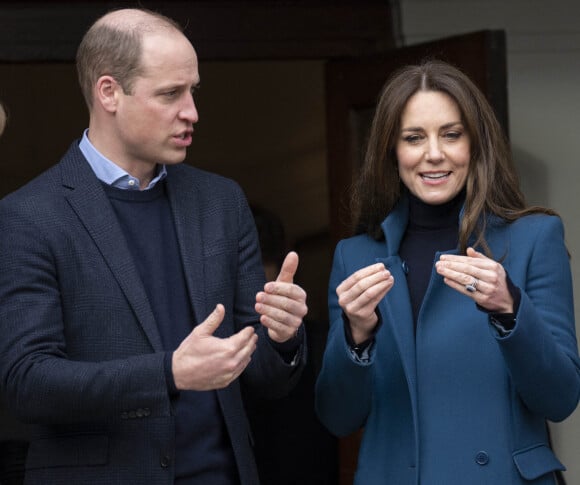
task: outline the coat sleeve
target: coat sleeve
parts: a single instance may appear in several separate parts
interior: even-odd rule
[[[576,339],[573,302],[572,280],[568,255],[564,242],[564,229],[559,217],[532,217],[525,236],[536,236],[528,258],[523,258],[525,266],[516,270],[519,279],[516,283],[522,291],[522,297],[516,318],[516,326],[509,336],[502,338],[496,336],[515,388],[528,409],[553,421],[561,421],[570,415],[577,406],[580,396],[580,364]]]
[[[58,224],[56,215],[51,223],[46,221],[47,209],[23,198],[0,203],[0,355],[0,386],[11,406],[22,421],[40,424],[104,422],[121,418],[122,413],[144,408],[153,416],[168,416],[170,412],[163,366],[163,353],[144,353],[136,347],[128,358],[100,361],[71,356],[67,343],[67,329],[64,323],[66,318],[59,281],[61,267],[56,262],[56,247],[45,231],[48,224]],[[61,248],[57,251],[68,251],[72,254],[67,264],[74,265],[73,248]],[[109,346],[122,346],[120,342],[110,342]],[[92,336],[98,340],[98,335],[92,332]]]
[[[361,362],[353,356],[345,335],[344,323],[344,315],[338,303],[336,288],[352,272],[345,267],[346,263],[345,245],[342,241],[336,248],[329,285],[329,305],[330,327],[321,371],[316,384],[316,411],[321,421],[334,435],[343,436],[354,432],[363,426],[370,411],[372,396],[372,377],[374,357],[371,351],[369,362]]]

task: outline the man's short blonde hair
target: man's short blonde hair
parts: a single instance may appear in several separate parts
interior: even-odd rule
[[[99,19],[89,28],[82,40],[77,51],[76,60],[77,70],[80,86],[87,105],[91,110],[93,102],[93,88],[100,76],[111,75],[121,86],[126,94],[131,94],[134,80],[142,73],[142,44],[143,36],[162,29],[174,30],[181,33],[182,29],[176,21],[156,12],[145,9],[121,9],[110,12]]]

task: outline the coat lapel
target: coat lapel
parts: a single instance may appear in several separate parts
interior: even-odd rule
[[[377,258],[377,262],[382,262],[391,273],[396,281],[393,288],[379,304],[379,309],[394,338],[400,354],[411,398],[415,420],[417,416],[416,348],[415,343],[414,324],[406,278],[404,263],[398,255],[399,248],[408,222],[408,201],[405,197],[398,204],[384,221],[382,227],[385,235],[386,257],[382,258]]]
[[[159,333],[144,286],[133,263],[133,258],[117,218],[103,189],[75,143],[63,159],[62,166],[62,180],[65,197],[87,231],[90,235],[134,311],[154,350],[159,351],[163,350]]]
[[[413,319],[405,273],[402,267],[402,261],[397,255],[386,258],[377,258],[377,262],[382,262],[395,278],[395,285],[380,303],[379,308],[384,320],[390,327],[390,332],[394,337],[401,357],[413,403],[416,404],[416,351]]]

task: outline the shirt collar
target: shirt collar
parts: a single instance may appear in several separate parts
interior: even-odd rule
[[[90,141],[88,138],[88,129],[84,131],[79,147],[98,179],[106,184],[116,188],[131,190],[140,190],[140,181],[131,175],[99,152]],[[166,165],[158,165],[157,174],[151,181],[145,189],[146,190],[153,188],[157,183],[165,178],[167,174]]]

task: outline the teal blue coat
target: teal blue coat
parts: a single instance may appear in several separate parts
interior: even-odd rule
[[[409,295],[398,249],[407,224],[408,207],[401,202],[382,224],[387,241],[375,241],[364,234],[341,241],[336,248],[329,290],[330,329],[322,369],[316,387],[317,413],[327,429],[341,437],[364,427],[355,481],[359,485],[533,485],[555,484],[553,471],[564,468],[549,447],[545,420],[562,421],[575,410],[580,397],[580,364],[575,332],[572,280],[561,220],[555,216],[536,215],[524,217],[510,224],[494,219],[488,223],[486,238],[495,257],[500,259],[513,282],[522,292],[514,331],[503,339],[489,323],[487,314],[477,309],[472,299],[448,287],[434,270],[419,314],[415,336]],[[343,313],[338,304],[335,288],[357,269],[382,261],[394,276],[395,285],[377,307],[382,320],[368,364],[353,358],[345,337]]]

